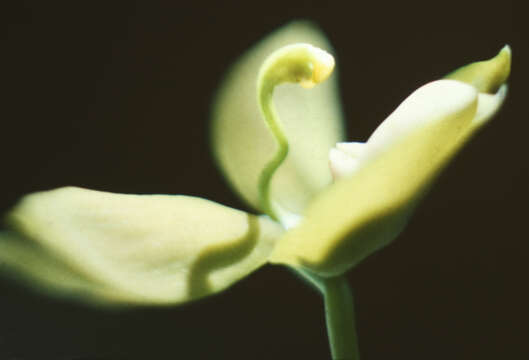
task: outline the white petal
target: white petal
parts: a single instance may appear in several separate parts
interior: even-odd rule
[[[368,161],[383,152],[388,151],[395,145],[423,128],[433,126],[437,123],[445,120],[447,114],[455,114],[465,111],[469,108],[469,104],[476,103],[478,94],[474,87],[455,80],[439,80],[427,84],[418,89],[407,98],[373,133],[367,141],[367,147],[361,158],[362,162]],[[462,116],[460,121],[454,124],[453,131],[458,132],[471,122],[472,118]],[[445,143],[450,144],[450,138]]]

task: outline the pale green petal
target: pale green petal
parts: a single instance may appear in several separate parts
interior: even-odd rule
[[[258,208],[258,179],[261,171],[275,153],[275,143],[259,113],[256,91],[256,82],[259,69],[266,57],[279,48],[285,45],[298,42],[305,42],[330,51],[330,45],[322,33],[314,26],[305,22],[294,22],[282,28],[263,40],[248,52],[236,63],[223,81],[216,97],[212,115],[212,145],[217,161],[228,180],[238,193],[253,207]],[[342,117],[337,90],[337,75],[333,74],[330,79],[314,88],[309,90],[294,84],[281,85],[275,90],[274,99],[277,110],[286,131],[290,149],[287,159],[275,174],[272,181],[272,199],[288,211],[300,213],[312,197],[331,182],[327,154],[329,149],[342,139]]]
[[[335,147],[339,154],[331,154],[331,161],[336,161],[335,172],[349,171],[349,177],[343,178],[316,199],[309,208],[304,222],[281,239],[271,256],[271,262],[283,263],[304,268],[324,276],[341,274],[370,254],[393,240],[403,228],[418,202],[437,175],[454,155],[460,150],[473,134],[495,114],[504,102],[507,91],[506,80],[510,73],[511,51],[507,45],[491,60],[473,63],[448,75],[448,80],[432,83],[444,85],[432,91],[431,84],[413,94],[375,131],[366,144],[358,145],[348,150],[342,146]],[[344,156],[356,149],[351,156],[356,163],[352,166]]]
[[[445,120],[448,114],[456,114],[465,113],[471,104],[477,107],[478,93],[474,87],[452,80],[438,80],[425,85],[418,89],[410,96],[372,133],[367,142],[366,147],[359,158],[360,163],[364,163],[376,158],[382,153],[392,151],[395,145],[422,129],[427,129]],[[461,134],[462,130],[471,124],[473,117],[465,117],[464,120],[459,120],[446,129],[450,138],[446,139],[438,139],[436,147],[447,147],[455,141],[454,134]],[[478,109],[472,109],[473,114]]]
[[[39,290],[46,292],[60,292],[66,289],[72,297],[79,297],[82,301],[82,296],[88,297],[84,301],[92,300],[98,302],[102,299],[113,297],[112,294],[106,293],[108,289],[102,284],[96,285],[94,282],[60,260],[37,243],[26,238],[15,232],[7,232],[0,232],[0,269],[4,275],[7,275],[21,281],[32,280],[32,284]]]
[[[257,217],[197,197],[158,195],[128,195],[107,193],[77,188],[62,188],[55,190],[33,194],[25,197],[7,217],[14,231],[0,233],[0,269],[14,271],[30,280],[32,285],[54,294],[76,297],[84,301],[159,304],[180,303],[196,299],[222,290],[264,264],[282,230],[280,226],[264,217]]]
[[[472,85],[481,93],[487,93],[492,94],[497,92],[500,86],[504,84],[509,76],[511,69],[511,56],[512,56],[510,47],[506,44],[494,58],[484,61],[475,62],[460,68],[445,76],[446,79],[451,79],[461,81]]]
[[[445,76],[446,79],[452,79],[464,82],[474,86],[479,92],[479,104],[476,117],[473,120],[471,126],[468,130],[468,137],[488,121],[499,109],[505,99],[507,92],[507,86],[505,83],[510,74],[511,68],[511,59],[512,55],[510,47],[506,44],[496,56],[488,60],[476,62],[465,66]]]
[[[453,154],[461,137],[474,118],[478,105],[477,91],[471,86],[457,81],[442,80],[427,85],[413,93],[373,134],[360,156],[365,159],[353,175],[338,181],[314,201],[307,210],[305,219],[298,227],[291,230],[280,240],[271,256],[271,261],[301,267],[324,276],[341,274],[373,252],[393,240],[405,225],[416,204],[431,182]]]

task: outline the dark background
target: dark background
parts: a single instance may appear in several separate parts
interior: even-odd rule
[[[320,2],[269,2],[180,5],[175,2],[18,2],[0,11],[2,30],[0,83],[4,93],[0,108],[0,214],[26,193],[68,185],[125,193],[176,193],[200,196],[245,210],[245,206],[232,194],[212,162],[207,141],[208,112],[212,94],[224,71],[238,55],[267,33],[295,18],[311,19],[322,27],[335,47],[349,138],[363,139],[415,88],[469,62],[492,57],[507,42],[513,47],[513,64],[509,96],[500,113],[467,147],[447,169],[396,243],[365,261],[348,275],[356,296],[359,338],[362,359],[529,359],[529,281],[527,219],[529,200],[528,122],[529,38],[524,10],[508,2],[379,2],[324,5]],[[321,298],[282,267],[267,266],[222,294],[184,307],[136,309],[122,312],[104,311],[43,297],[5,280],[0,280],[0,359],[20,360],[43,359],[329,359]]]

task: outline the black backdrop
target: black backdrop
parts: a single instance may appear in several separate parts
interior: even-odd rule
[[[527,156],[529,35],[523,10],[508,2],[465,2],[369,3],[278,2],[181,5],[176,2],[19,2],[2,10],[2,87],[0,159],[0,212],[6,211],[24,193],[68,185],[125,193],[176,193],[200,196],[242,209],[246,208],[230,191],[213,164],[206,139],[210,98],[224,70],[240,53],[265,34],[294,18],[311,19],[321,26],[335,46],[349,137],[362,140],[415,88],[469,62],[493,56],[506,42],[512,46],[514,58],[509,97],[496,119],[474,139],[445,172],[397,242],[358,266],[348,275],[355,292],[362,359],[528,359],[528,254],[527,217],[529,205]],[[145,308],[119,312],[104,311],[39,296],[3,279],[0,283],[0,359],[24,360],[39,359],[325,359],[329,357],[320,297],[283,268],[267,266],[220,295],[187,306],[161,309]]]

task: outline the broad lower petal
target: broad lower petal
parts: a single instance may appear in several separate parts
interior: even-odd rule
[[[282,28],[263,40],[243,56],[233,67],[222,83],[218,91],[212,113],[212,147],[218,163],[228,180],[238,193],[254,208],[259,208],[258,199],[258,179],[262,170],[275,152],[276,145],[259,112],[256,96],[256,80],[259,69],[266,57],[278,48],[293,43],[302,42],[309,43],[330,51],[330,45],[324,36],[317,28],[306,22],[294,22]],[[290,149],[288,157],[275,174],[272,180],[272,199],[289,212],[300,213],[312,197],[332,181],[328,168],[327,151],[341,140],[343,135],[341,110],[337,90],[337,76],[335,73],[331,78],[313,89],[308,90],[294,84],[281,85],[275,90],[274,101],[288,138]]]
[[[114,194],[77,188],[63,188],[25,196],[7,217],[12,230],[0,232],[0,259],[1,269],[28,280],[31,285],[52,294],[73,297],[86,302],[113,303],[177,304],[192,300],[221,291],[263,265],[282,231],[281,227],[267,218],[254,216],[204,199],[186,196]]]

